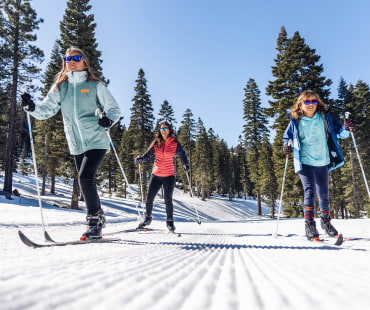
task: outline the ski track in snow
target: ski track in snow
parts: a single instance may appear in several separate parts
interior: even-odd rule
[[[345,240],[342,247],[305,241],[303,219],[279,219],[279,237],[271,237],[276,228],[276,220],[255,216],[256,201],[237,200],[232,203],[222,198],[214,198],[204,202],[176,190],[174,202],[175,208],[175,223],[181,238],[166,232],[164,206],[159,196],[155,203],[154,220],[150,227],[158,230],[144,232],[112,233],[136,227],[137,214],[134,199],[106,198],[102,199],[108,222],[104,232],[107,236],[121,238],[118,242],[35,249],[24,246],[16,233],[20,229],[35,242],[44,242],[37,200],[23,197],[9,201],[0,196],[0,205],[2,217],[0,224],[0,309],[9,310],[30,309],[34,310],[53,309],[117,309],[134,310],[149,309],[153,310],[242,309],[316,310],[367,309],[369,300],[370,277],[370,240]],[[56,241],[77,240],[84,228],[85,211],[60,209],[44,202],[43,214],[48,223],[47,230]],[[333,224],[347,237],[370,238],[370,219],[353,220],[333,220]],[[43,201],[60,203],[65,198],[49,195]],[[20,182],[16,187],[27,191],[27,178],[19,176]],[[195,207],[197,207],[202,224],[198,226]]]

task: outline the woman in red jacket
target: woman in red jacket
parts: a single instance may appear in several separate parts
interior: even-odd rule
[[[155,159],[150,180],[146,203],[146,209],[145,216],[138,228],[141,229],[150,224],[152,220],[152,212],[154,199],[161,186],[163,186],[164,194],[164,199],[166,207],[167,221],[167,228],[171,231],[175,230],[173,215],[173,206],[172,197],[175,185],[176,177],[176,169],[175,158],[178,154],[183,164],[185,172],[189,171],[188,161],[185,153],[181,145],[173,136],[173,130],[171,124],[167,122],[161,123],[153,141],[143,156],[138,156],[136,159],[136,164],[140,164],[149,160],[154,155]]]

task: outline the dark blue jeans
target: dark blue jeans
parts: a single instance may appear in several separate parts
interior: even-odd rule
[[[167,220],[173,220],[173,205],[172,198],[175,185],[175,181],[176,179],[175,175],[165,177],[161,177],[153,175],[151,175],[147,197],[146,204],[146,214],[150,215],[152,214],[153,204],[154,199],[161,186],[163,185],[164,197],[166,208]]]
[[[96,214],[101,208],[100,199],[97,190],[96,183],[96,179],[95,175],[105,155],[107,150],[103,149],[92,149],[94,150],[89,150],[84,153],[74,156],[76,167],[77,168],[79,184],[84,197],[88,215],[89,214]]]
[[[304,194],[304,212],[305,220],[313,220],[314,216],[314,208],[316,196],[316,192],[318,193],[320,209],[322,217],[328,217],[330,210],[330,198],[329,191],[328,170],[328,166],[322,166],[318,167],[306,165],[303,164],[303,169],[298,172],[303,186]]]

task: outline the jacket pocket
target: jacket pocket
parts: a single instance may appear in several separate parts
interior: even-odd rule
[[[73,152],[77,149],[78,143],[78,139],[77,141],[76,135],[72,126],[64,126],[64,130],[66,138],[70,151]]]
[[[95,119],[90,119],[92,120],[87,120],[83,122],[83,131],[85,147],[86,146],[98,147],[96,146],[104,147],[109,146],[109,142],[104,128],[98,125],[97,120]]]

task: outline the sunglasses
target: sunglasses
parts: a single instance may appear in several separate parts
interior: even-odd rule
[[[306,105],[312,104],[311,103],[315,105],[319,104],[318,103],[318,101],[316,100],[306,100],[302,102]]]
[[[166,131],[170,129],[168,127],[164,127],[159,129],[161,130],[159,131]]]
[[[68,63],[73,60],[74,62],[78,62],[82,60],[80,59],[84,58],[80,55],[76,55],[74,56],[68,56],[63,58],[64,62],[67,63]]]

